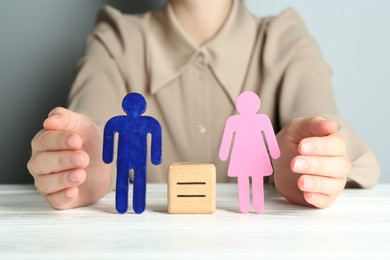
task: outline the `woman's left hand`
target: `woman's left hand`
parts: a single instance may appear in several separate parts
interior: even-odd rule
[[[274,176],[276,188],[280,194],[293,203],[320,208],[325,208],[330,206],[344,188],[351,167],[351,163],[346,154],[346,144],[344,140],[337,132],[337,123],[320,117],[315,117],[311,118],[301,118],[295,119],[288,124],[276,135],[281,152],[281,157],[273,162],[274,166]]]

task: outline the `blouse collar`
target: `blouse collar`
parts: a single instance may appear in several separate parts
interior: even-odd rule
[[[220,83],[229,95],[233,102],[241,91],[243,86],[254,45],[257,31],[256,21],[240,0],[234,0],[231,12],[225,23],[216,35],[206,43],[199,47],[190,38],[178,22],[174,14],[173,9],[170,3],[166,4],[163,8],[152,13],[151,18],[150,31],[148,44],[149,54],[148,61],[150,73],[150,92],[154,94],[173,80],[180,76],[187,64],[200,55],[204,55],[204,61],[211,69]]]

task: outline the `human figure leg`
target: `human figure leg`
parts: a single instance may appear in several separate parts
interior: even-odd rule
[[[243,176],[239,176],[238,179],[238,191],[239,203],[240,211],[243,213],[248,213],[250,208],[250,200],[249,181],[249,177]]]
[[[116,191],[116,208],[117,212],[122,214],[127,212],[128,208],[128,198],[129,176],[129,170],[126,164],[125,164],[120,161],[118,161],[117,166],[117,170]]]
[[[263,212],[264,208],[264,201],[263,182],[263,178],[260,176],[256,176],[252,177],[252,194],[253,206],[256,213],[260,213]]]
[[[146,199],[146,167],[140,167],[140,169],[134,170],[133,197],[133,209],[135,213],[140,214],[145,211]]]

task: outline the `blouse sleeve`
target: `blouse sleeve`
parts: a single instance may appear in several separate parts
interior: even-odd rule
[[[121,24],[121,16],[120,12],[110,7],[105,7],[99,12],[95,29],[88,37],[85,43],[84,54],[77,64],[75,72],[75,78],[68,99],[68,108],[74,111],[88,115],[93,120],[101,127],[103,128],[108,119],[119,114],[123,114],[121,107],[121,102],[126,93],[126,79],[118,62],[119,58],[124,53],[122,37],[123,39],[123,27]]]
[[[339,115],[336,104],[336,100],[332,88],[330,67],[326,64],[316,43],[307,30],[300,16],[293,10],[289,9],[270,21],[268,31],[266,42],[266,46],[270,46],[277,51],[269,52],[265,51],[264,57],[264,61],[267,72],[276,80],[278,87],[278,117],[281,128],[296,117],[301,117],[322,116],[328,119],[335,120],[339,126],[339,132],[345,140],[347,144],[347,153],[352,163],[352,168],[348,177],[348,182],[347,186],[362,187],[366,188],[371,187],[377,183],[380,172],[379,165],[374,154],[367,144],[357,137],[350,125]]]
[[[85,114],[93,120],[103,129],[107,121],[113,117],[124,113],[121,107],[122,98],[127,94],[126,84],[126,79],[118,62],[124,51],[122,38],[123,30],[121,23],[121,16],[120,12],[110,7],[105,7],[99,12],[95,29],[88,37],[85,43],[85,49],[82,57],[76,67],[74,82],[69,95],[68,102],[68,108],[74,111]],[[116,182],[116,164],[112,162],[112,173],[110,190],[113,190]]]

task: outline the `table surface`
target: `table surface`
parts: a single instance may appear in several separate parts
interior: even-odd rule
[[[265,186],[265,210],[263,214],[248,213],[244,215],[238,212],[236,184],[217,184],[217,209],[214,214],[172,215],[167,213],[167,197],[166,184],[149,184],[147,192],[147,209],[141,216],[130,212],[122,215],[116,213],[114,192],[109,194],[97,203],[87,207],[63,211],[53,210],[36,191],[32,185],[0,185],[0,259],[29,258],[52,259],[76,257],[81,258],[109,258],[144,259],[148,258],[171,259],[195,258],[210,259],[221,257],[228,259],[236,259],[241,256],[247,259],[310,259],[380,259],[389,258],[390,248],[390,185],[378,185],[372,189],[365,190],[353,189],[345,190],[329,209],[312,209],[290,204],[278,195],[272,186]]]

